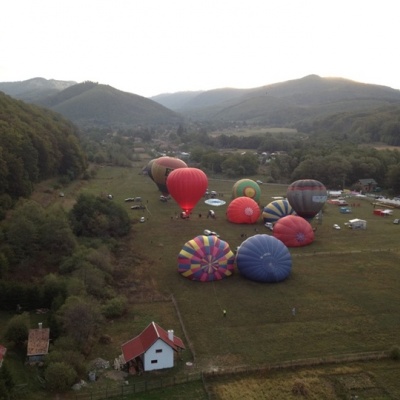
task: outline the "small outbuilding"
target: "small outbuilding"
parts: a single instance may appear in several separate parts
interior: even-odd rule
[[[351,219],[353,220],[349,220],[349,227],[352,229],[366,229],[367,223],[367,221],[366,220],[358,219]]]
[[[173,330],[166,331],[153,321],[137,336],[122,345],[122,353],[123,363],[126,364],[130,372],[137,369],[145,371],[156,370],[173,367],[175,355],[185,349],[183,342],[179,337],[175,336]]]
[[[27,353],[28,361],[32,363],[43,362],[44,356],[48,354],[49,348],[49,342],[50,328],[42,328],[42,323],[39,323],[37,329],[30,329],[28,336]]]

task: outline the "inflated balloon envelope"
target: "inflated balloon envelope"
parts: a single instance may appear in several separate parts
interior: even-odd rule
[[[200,235],[185,243],[178,256],[178,272],[188,279],[196,281],[205,282],[220,280],[228,277],[232,275],[234,271],[234,267],[235,255],[231,250],[228,243],[215,236]]]
[[[291,271],[292,263],[291,255],[287,247],[279,240],[272,236],[264,234],[257,234],[246,239],[239,247],[236,256],[236,264],[241,275],[248,279],[259,282],[273,283],[282,281],[288,277]]]
[[[308,220],[310,220],[321,210],[327,199],[327,191],[325,186],[319,181],[311,179],[304,179],[293,182],[289,186],[287,192],[287,198],[290,204],[298,215]]]
[[[183,212],[190,214],[196,205],[203,196],[208,186],[208,179],[206,175],[202,170],[195,168],[188,167],[186,168],[180,168],[173,171],[168,175],[166,183],[170,195],[179,205]]]
[[[177,169],[183,168],[187,168],[187,164],[182,160],[178,158],[165,156],[149,161],[150,167],[150,171],[149,175],[151,179],[155,182],[160,191],[164,195],[168,195],[168,189],[166,183],[168,177],[171,172]]]

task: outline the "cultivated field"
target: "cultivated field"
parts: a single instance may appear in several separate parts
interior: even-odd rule
[[[317,359],[369,352],[388,351],[393,345],[399,345],[400,317],[400,253],[399,248],[400,226],[393,224],[393,218],[400,218],[400,210],[395,210],[392,217],[374,216],[371,201],[364,199],[348,199],[353,205],[351,214],[340,214],[338,206],[325,204],[322,223],[316,224],[315,241],[308,247],[290,249],[293,261],[292,273],[286,281],[276,284],[255,283],[241,277],[238,271],[228,279],[211,283],[192,282],[177,274],[177,256],[184,243],[207,229],[215,231],[235,249],[244,240],[242,236],[260,233],[273,234],[263,226],[261,219],[257,225],[236,225],[226,221],[225,214],[234,181],[209,180],[209,190],[216,190],[227,205],[213,208],[217,216],[216,220],[205,218],[210,207],[201,200],[188,221],[176,217],[180,211],[174,200],[164,203],[159,201],[159,191],[149,177],[139,174],[145,161],[132,168],[100,168],[96,178],[86,183],[64,188],[65,198],[53,197],[54,201],[68,208],[79,191],[102,195],[112,194],[114,202],[122,203],[132,215],[133,233],[123,243],[118,263],[131,266],[131,275],[121,286],[132,302],[131,316],[107,328],[114,344],[97,349],[100,357],[111,359],[120,353],[120,344],[136,335],[151,321],[156,321],[166,329],[174,329],[189,347],[177,369],[184,372],[201,371],[217,373],[225,369],[264,367],[285,362],[312,358]],[[267,205],[274,196],[286,195],[286,186],[263,184],[261,206]],[[228,390],[224,385],[232,382],[228,378],[213,383],[216,398],[227,399],[235,398],[222,394]],[[367,230],[351,230],[343,224],[351,218],[367,219]],[[141,196],[146,210],[130,210],[131,203],[125,203],[124,198]],[[253,376],[241,385],[255,387],[255,393],[261,393],[259,377]],[[318,380],[315,373],[302,378],[310,385]],[[170,299],[172,294],[176,302],[181,322]],[[138,223],[141,216],[146,216],[146,223]],[[340,224],[341,230],[332,229],[333,224]],[[223,317],[222,309],[227,309],[227,317]],[[190,368],[184,364],[188,361],[194,363]],[[35,196],[44,196],[43,190]],[[290,311],[296,307],[296,316]],[[337,398],[320,396],[312,398]],[[268,385],[261,390],[269,391]],[[384,385],[394,385],[389,381]]]

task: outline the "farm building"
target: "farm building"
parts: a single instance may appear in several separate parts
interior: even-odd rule
[[[353,220],[349,220],[349,227],[353,229],[366,229],[367,223],[367,221],[360,219],[351,219]]]
[[[137,336],[122,345],[122,358],[123,364],[127,364],[128,370],[132,373],[137,370],[149,371],[173,367],[174,363],[175,353],[185,349],[183,342],[179,337],[175,336],[173,330],[166,331],[153,321]]]
[[[27,353],[28,361],[34,363],[39,362],[43,362],[44,356],[48,354],[49,346],[49,340],[50,328],[42,328],[42,323],[39,323],[37,329],[30,329],[29,332],[28,338]]]
[[[2,345],[0,345],[0,368],[1,368],[4,358],[5,355],[7,351],[7,348]]]
[[[363,193],[377,191],[378,184],[377,183],[374,179],[359,179],[356,184],[360,188]]]

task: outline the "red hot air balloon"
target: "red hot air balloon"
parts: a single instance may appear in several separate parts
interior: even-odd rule
[[[287,199],[292,207],[298,215],[310,221],[322,208],[327,199],[327,191],[324,185],[319,181],[311,179],[297,180],[288,186],[287,193]]]
[[[293,215],[289,215],[279,219],[275,224],[273,230],[273,236],[278,239],[282,241],[287,247],[298,247],[305,246],[311,244],[314,240],[314,232],[310,223],[303,218],[298,216]]]
[[[230,222],[241,224],[251,224],[256,223],[260,216],[261,211],[256,201],[248,197],[238,197],[231,201],[228,207],[226,212],[227,218]]]
[[[177,158],[165,156],[164,157],[160,157],[154,160],[154,161],[151,165],[151,173],[149,174],[163,195],[169,195],[166,183],[167,178],[170,173],[174,170],[180,168],[187,168],[187,164],[182,160]]]
[[[167,180],[167,187],[169,192],[172,197],[186,214],[190,214],[190,213],[198,202],[203,196],[207,189],[208,185],[208,179],[206,175],[202,170],[195,168],[188,167],[186,168],[182,168],[176,169],[169,174]]]

